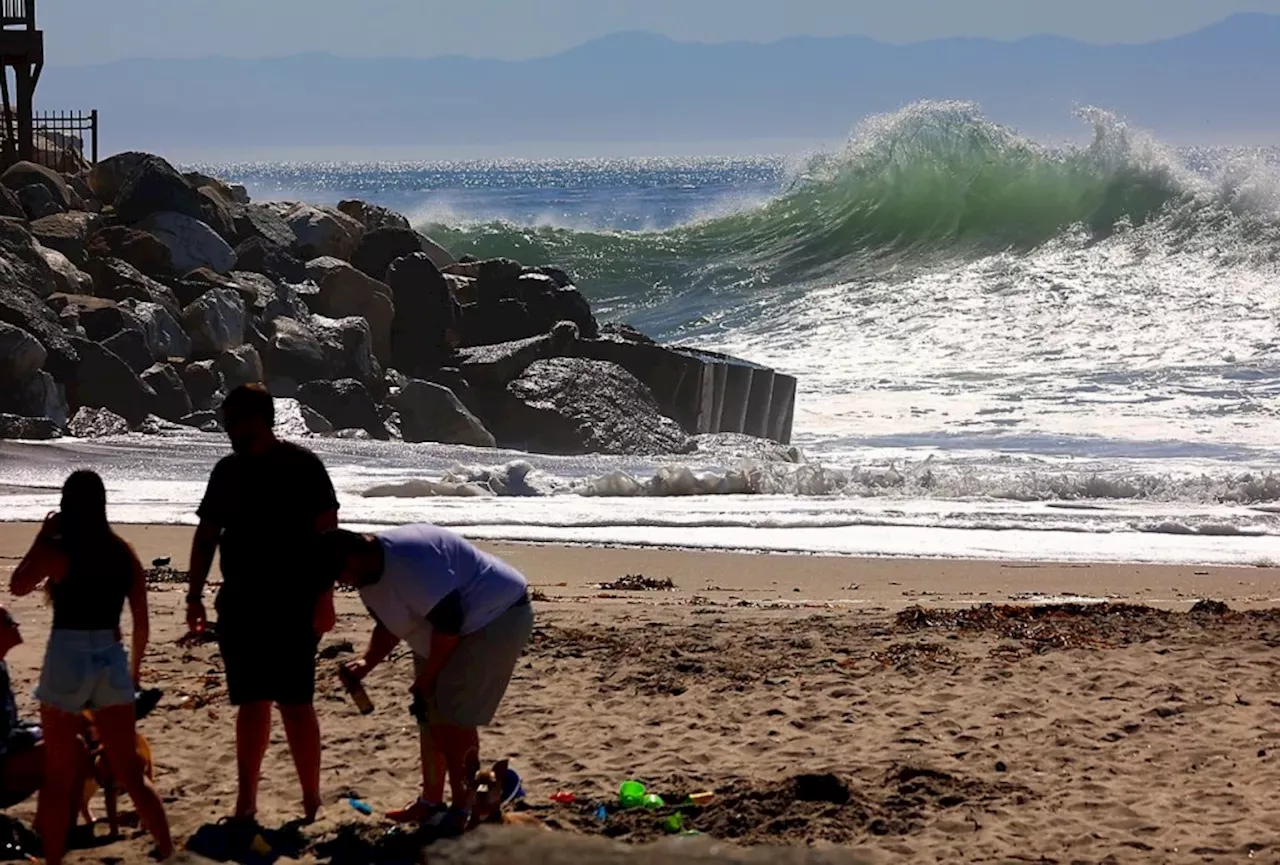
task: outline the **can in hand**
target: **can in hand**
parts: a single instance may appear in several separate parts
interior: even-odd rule
[[[339,677],[361,714],[367,715],[373,712],[374,706],[362,683],[348,672],[345,667],[339,667],[338,673]]]

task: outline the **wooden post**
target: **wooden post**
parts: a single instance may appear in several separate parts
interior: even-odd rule
[[[18,156],[20,160],[34,161],[34,120],[33,111],[34,83],[31,66],[24,64],[15,67],[17,84]]]

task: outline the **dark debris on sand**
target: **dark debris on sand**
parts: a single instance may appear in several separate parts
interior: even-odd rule
[[[646,577],[642,575],[626,575],[613,581],[600,583],[597,587],[602,590],[609,591],[628,591],[632,592],[655,591],[674,591],[677,587],[671,578],[658,579]]]
[[[186,584],[188,580],[188,571],[180,570],[167,565],[150,567],[145,571],[146,581],[149,585],[159,585]]]

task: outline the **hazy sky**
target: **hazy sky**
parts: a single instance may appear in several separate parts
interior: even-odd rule
[[[1139,42],[1184,33],[1239,11],[1280,13],[1280,0],[39,0],[39,13],[48,44],[49,64],[78,65],[131,57],[210,56],[263,57],[317,50],[352,56],[427,56],[453,54],[514,59],[551,54],[601,35],[626,30],[650,30],[688,41],[771,40],[786,36],[863,34],[894,43],[961,35],[1007,39],[1048,32],[1098,42]]]

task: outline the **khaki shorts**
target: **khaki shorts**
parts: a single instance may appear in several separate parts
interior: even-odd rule
[[[454,652],[439,674],[434,693],[427,699],[427,715],[429,724],[463,727],[483,727],[491,723],[503,698],[520,657],[533,632],[534,617],[531,605],[526,601],[509,609],[484,628],[462,638]],[[426,662],[423,657],[415,655],[415,675],[420,674]]]

